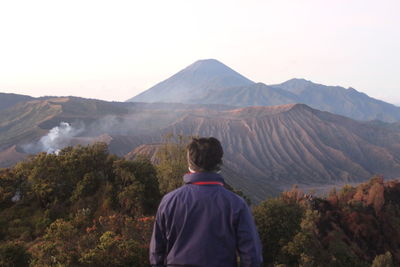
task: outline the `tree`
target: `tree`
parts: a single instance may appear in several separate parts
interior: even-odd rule
[[[147,215],[154,214],[156,210],[161,197],[157,177],[156,170],[149,160],[143,157],[139,157],[133,161],[129,161],[121,159],[114,162],[115,186],[116,186],[117,198],[120,206],[123,210],[131,215],[139,215],[143,214]]]
[[[2,169],[4,170],[0,170],[0,209],[6,208],[12,206],[13,202],[12,200],[15,195],[17,194],[19,186],[14,174],[10,169]]]
[[[98,244],[95,248],[90,250],[86,253],[80,258],[80,263],[91,266],[124,266],[141,267],[148,266],[147,252],[147,248],[143,246],[134,240],[125,240],[122,236],[118,235],[111,231],[107,231],[101,236]]]
[[[282,263],[291,264],[295,263],[297,260],[281,250],[300,231],[300,224],[304,211],[302,207],[295,203],[289,203],[280,198],[270,199],[262,203],[254,208],[253,213],[263,246],[263,252],[264,261],[268,264]]]
[[[0,244],[0,266],[7,267],[23,267],[28,266],[31,260],[31,255],[28,253],[23,245],[17,242],[5,242],[7,243]]]
[[[157,170],[157,175],[159,183],[161,193],[165,194],[179,187],[183,184],[183,175],[188,172],[187,160],[186,151],[186,146],[190,138],[180,135],[176,137],[171,134],[164,136],[164,143],[157,152],[156,156],[158,163],[156,166]]]
[[[47,229],[42,242],[37,242],[33,248],[35,259],[32,264],[35,266],[50,266],[58,264],[64,266],[77,266],[79,256],[78,243],[79,238],[78,231],[71,222],[60,219],[58,219],[51,224]]]
[[[380,255],[377,255],[374,260],[371,267],[393,267],[395,266],[393,262],[392,254],[389,251],[384,254]]]
[[[301,221],[301,229],[286,246],[283,247],[283,250],[296,260],[299,266],[322,266],[328,262],[327,254],[324,250],[321,244],[317,235],[318,227],[317,229],[316,222],[319,217],[318,211],[309,210],[309,209],[305,211],[304,216]]]

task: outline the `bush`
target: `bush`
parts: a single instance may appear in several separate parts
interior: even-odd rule
[[[90,250],[80,258],[80,262],[87,265],[92,266],[125,266],[140,267],[149,266],[147,255],[147,247],[140,245],[137,241],[133,240],[125,240],[122,236],[118,235],[111,231],[107,231],[101,236],[98,244],[95,248]]]
[[[371,267],[393,267],[395,266],[393,262],[392,254],[389,252],[387,252],[384,254],[376,256],[373,262]]]
[[[254,216],[263,246],[263,254],[264,260],[267,264],[282,263],[293,264],[297,260],[281,250],[300,230],[300,224],[304,211],[302,207],[295,203],[288,203],[280,198],[275,199],[270,199],[262,203],[258,206],[254,208]]]
[[[5,267],[19,267],[19,266],[23,267],[28,266],[31,260],[31,255],[26,251],[25,247],[21,244],[12,242],[9,242],[4,244],[0,244],[0,266]]]

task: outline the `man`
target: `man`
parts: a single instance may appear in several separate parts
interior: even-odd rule
[[[237,252],[240,258],[240,264],[244,267],[258,267],[262,262],[262,255],[260,242],[251,213],[245,201],[239,196],[224,188],[224,179],[218,173],[222,164],[223,149],[219,141],[213,137],[193,139],[187,147],[188,164],[190,173],[184,176],[184,185],[164,196],[158,209],[150,246],[150,262],[152,266],[228,267],[237,266]]]

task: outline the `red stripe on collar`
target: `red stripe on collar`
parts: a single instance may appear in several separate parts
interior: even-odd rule
[[[211,181],[209,182],[193,182],[190,184],[201,185],[218,185],[223,186],[224,184],[220,182],[215,181]]]

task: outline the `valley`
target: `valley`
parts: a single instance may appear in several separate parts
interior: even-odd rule
[[[400,130],[398,123],[400,108],[370,97],[351,88],[347,89],[337,86],[327,86],[300,79],[293,79],[278,85],[267,85],[263,83],[255,83],[217,60],[201,60],[196,62],[169,78],[126,102],[112,102],[74,97],[50,97],[38,98],[9,94],[3,94],[11,106],[4,106],[0,113],[0,167],[9,167],[32,154],[42,152],[55,153],[66,146],[85,145],[101,142],[106,143],[111,153],[131,159],[142,153],[156,162],[155,153],[164,136],[169,134],[188,136],[214,136],[222,142],[225,151],[223,173],[229,184],[241,190],[257,202],[291,188],[295,184],[303,188],[322,188],[349,183],[358,183],[377,175],[382,175],[387,179],[400,178]]]

